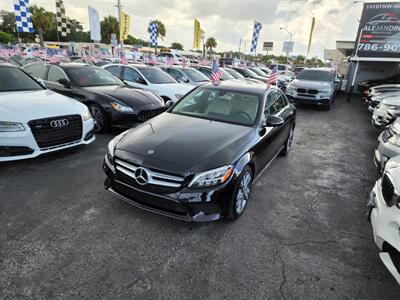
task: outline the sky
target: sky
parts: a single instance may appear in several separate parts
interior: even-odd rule
[[[282,54],[282,45],[284,40],[289,40],[289,34],[279,28],[283,27],[293,34],[294,48],[293,55],[306,54],[312,17],[316,18],[313,41],[310,56],[323,56],[323,49],[335,49],[336,40],[354,40],[363,6],[362,1],[356,3],[352,0],[252,0],[248,1],[240,0],[121,0],[122,9],[131,16],[131,23],[130,34],[138,38],[148,40],[147,28],[150,19],[158,19],[164,23],[166,28],[166,38],[158,43],[168,46],[173,42],[179,42],[183,44],[185,49],[191,49],[193,42],[193,26],[194,18],[198,19],[207,37],[214,37],[217,41],[217,51],[239,51],[239,42],[242,38],[241,51],[249,52],[254,22],[256,20],[263,24],[258,43],[257,52],[262,54],[262,41],[274,41],[274,49],[272,53],[277,55]],[[89,30],[87,6],[90,5],[98,10],[101,19],[108,15],[117,16],[116,0],[64,0],[67,16],[76,19],[81,22],[86,30]],[[44,7],[48,10],[55,12],[55,0],[30,0],[31,5],[35,4]],[[13,10],[13,0],[0,0],[0,10]]]

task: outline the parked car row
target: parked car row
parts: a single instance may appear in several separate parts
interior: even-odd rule
[[[383,85],[371,86],[363,95],[363,99],[368,103],[368,109],[372,114],[372,123],[380,132],[377,145],[374,154],[374,162],[380,177],[376,182],[370,194],[367,205],[368,207],[368,219],[371,223],[375,242],[380,250],[380,259],[400,285],[400,238],[399,240],[400,221],[400,117],[400,85],[396,84],[381,84]]]

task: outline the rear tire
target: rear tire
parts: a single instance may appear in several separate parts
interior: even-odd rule
[[[253,179],[253,173],[250,167],[246,166],[239,177],[233,193],[233,195],[230,201],[229,206],[228,214],[227,218],[231,220],[237,220],[243,213],[246,207],[251,194],[251,190]]]
[[[109,129],[109,122],[107,116],[105,112],[101,106],[93,103],[88,105],[90,111],[92,115],[94,122],[94,132],[96,133],[107,132]]]

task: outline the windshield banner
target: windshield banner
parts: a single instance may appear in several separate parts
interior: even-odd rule
[[[382,58],[393,57],[400,57],[400,2],[385,2],[375,3],[367,2],[364,5],[357,37],[358,47],[355,54],[361,57],[378,57]]]

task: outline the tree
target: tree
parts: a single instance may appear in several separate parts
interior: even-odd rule
[[[180,50],[184,50],[183,45],[181,43],[177,42],[173,42],[170,47],[172,49]]]
[[[2,31],[0,31],[0,43],[7,44],[10,42],[12,42],[16,39],[15,36],[9,33]]]
[[[47,11],[42,7],[38,7],[34,5],[30,7],[31,17],[34,27],[39,33],[40,43],[41,47],[44,47],[44,43],[43,34],[45,31],[49,30],[54,26],[55,22],[54,14],[51,13]]]
[[[15,15],[13,12],[9,12],[1,11],[2,18],[2,22],[0,22],[0,30],[11,34],[15,36],[16,36],[16,26]]]
[[[124,40],[124,44],[131,45],[137,45],[148,46],[149,44],[149,42],[141,39],[136,38],[131,35],[128,35],[127,39]]]
[[[148,33],[150,33],[150,24],[154,22],[157,24],[157,33],[156,35],[157,39],[160,37],[162,41],[166,34],[166,30],[164,25],[161,21],[157,20],[152,20],[154,21],[150,21],[148,29]]]
[[[217,47],[217,43],[215,38],[213,37],[211,37],[207,39],[206,44],[205,43],[206,48],[210,50],[211,53],[214,47],[215,48]]]
[[[111,38],[111,34],[116,34],[118,40],[119,34],[119,23],[117,18],[112,16],[106,16],[102,22],[101,20],[101,42],[104,43],[110,43]]]

